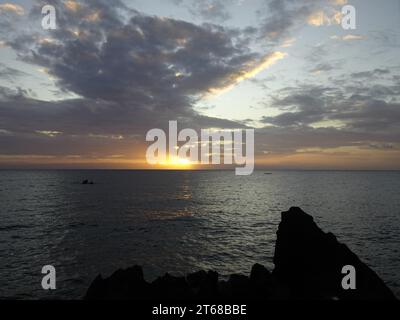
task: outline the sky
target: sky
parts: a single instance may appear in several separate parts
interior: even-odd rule
[[[0,168],[152,168],[146,161],[146,133],[153,128],[167,129],[168,121],[177,120],[180,129],[255,129],[255,151],[256,167],[270,169],[325,169],[400,170],[400,0],[203,0],[140,0],[35,1],[0,1]],[[48,4],[55,6],[57,29],[43,30],[41,8]],[[356,29],[345,30],[341,23],[341,10],[344,5],[352,5],[356,10]],[[192,168],[197,167],[183,162],[175,167]]]

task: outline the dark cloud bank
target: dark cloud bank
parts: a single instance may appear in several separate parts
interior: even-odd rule
[[[230,29],[214,24],[197,25],[183,21],[146,15],[128,8],[120,1],[89,1],[82,2],[77,10],[68,9],[59,1],[46,1],[58,9],[58,29],[49,33],[51,41],[39,40],[47,35],[39,31],[22,31],[14,27],[2,35],[7,45],[14,49],[20,60],[45,68],[50,75],[56,78],[60,90],[74,93],[78,98],[50,102],[35,99],[22,89],[0,88],[0,135],[1,155],[37,154],[63,156],[74,154],[83,155],[100,155],[102,150],[107,150],[106,154],[131,154],[132,148],[143,149],[144,136],[149,128],[165,128],[169,120],[178,120],[182,127],[201,128],[213,127],[240,128],[243,124],[228,120],[202,116],[193,110],[194,104],[212,88],[221,88],[231,84],[236,76],[241,74],[252,61],[260,59],[261,55],[250,50],[248,44],[255,31]],[[352,75],[340,86],[326,87],[306,85],[282,90],[274,97],[272,106],[283,112],[277,116],[265,116],[260,120],[267,126],[257,131],[256,150],[259,155],[266,149],[273,153],[289,153],[301,148],[312,147],[365,146],[374,149],[396,149],[399,142],[399,107],[400,81],[391,70],[375,69]],[[257,36],[269,40],[271,49],[313,11],[316,1],[305,1],[295,7],[291,1],[271,1],[268,6],[269,14],[263,18],[265,22],[257,32]],[[377,76],[393,77],[390,85],[370,85],[356,80]],[[0,64],[1,78],[11,78],[24,76],[13,69]],[[41,2],[37,2],[30,14],[30,19],[40,20]],[[342,123],[337,127],[323,128],[312,125],[321,121]],[[214,14],[222,18],[229,18],[219,2]]]

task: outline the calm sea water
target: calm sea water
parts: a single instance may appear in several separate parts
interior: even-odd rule
[[[168,271],[177,274],[204,269],[212,269],[224,274],[241,272],[247,274],[254,263],[259,262],[273,270],[272,260],[277,227],[280,221],[280,213],[292,206],[299,206],[314,216],[317,223],[326,231],[332,231],[382,277],[396,294],[400,297],[400,172],[293,172],[275,171],[270,176],[261,171],[247,177],[236,177],[233,171],[200,171],[196,172],[158,171],[0,171],[0,297],[26,299],[58,298],[71,299],[82,297],[90,283],[98,273],[109,275],[118,268],[139,264],[144,266],[145,277],[149,280]],[[48,292],[41,289],[41,267],[48,264],[55,265],[57,272],[57,291]],[[83,179],[94,180],[96,185],[80,185]]]

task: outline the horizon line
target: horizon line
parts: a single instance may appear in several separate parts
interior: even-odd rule
[[[172,168],[168,169],[148,168],[51,168],[29,167],[22,168],[20,167],[16,167],[4,168],[0,167],[0,171],[177,171],[181,172],[210,171],[231,171],[235,168],[212,168],[206,169],[202,168],[196,169],[186,169]],[[345,171],[354,171],[389,172],[400,171],[400,169],[358,169],[350,168],[346,169],[324,168],[254,168],[254,171],[264,171],[268,172],[281,171]]]

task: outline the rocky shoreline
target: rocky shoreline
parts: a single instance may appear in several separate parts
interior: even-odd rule
[[[275,269],[271,272],[258,263],[253,266],[249,277],[244,275],[232,274],[227,281],[221,281],[217,272],[204,270],[189,274],[184,277],[177,277],[167,274],[150,283],[144,280],[143,271],[139,265],[123,270],[118,270],[108,278],[104,278],[100,275],[94,280],[87,291],[85,299],[90,300],[154,300],[183,301],[205,299],[230,300],[316,300],[396,300],[395,296],[374,271],[364,263],[345,245],[337,241],[336,237],[331,233],[325,233],[317,226],[312,217],[304,212],[299,208],[293,207],[288,211],[282,213],[282,217],[277,233],[274,259]],[[356,288],[345,290],[342,286],[342,281],[346,274],[342,274],[342,268],[348,265],[353,266],[355,270],[355,280]]]

